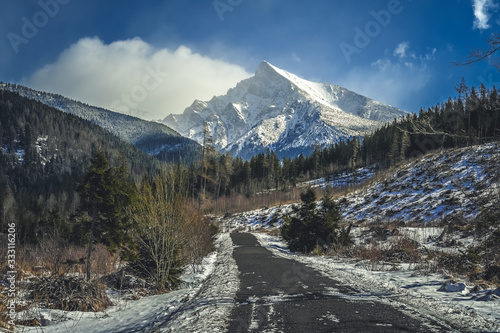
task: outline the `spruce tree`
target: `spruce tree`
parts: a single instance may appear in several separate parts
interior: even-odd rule
[[[290,217],[286,217],[281,229],[281,233],[283,237],[288,244],[291,251],[296,251],[307,252],[313,249],[316,243],[316,238],[311,229],[314,224],[314,221],[316,217],[316,193],[311,187],[301,194],[302,205],[296,212],[298,216]]]
[[[310,188],[301,194],[302,204],[300,208],[296,210],[296,216],[290,217],[286,217],[281,229],[281,233],[283,238],[288,244],[291,251],[309,252],[319,245],[324,251],[332,247],[337,250],[350,244],[349,233],[351,229],[342,230],[339,225],[341,217],[337,204],[333,199],[331,191],[328,189],[322,201],[321,208],[317,210],[316,197],[315,191]]]
[[[103,150],[99,149],[94,155],[91,160],[91,164],[85,174],[83,182],[78,186],[78,190],[82,198],[82,209],[88,213],[88,217],[90,221],[90,230],[89,245],[87,257],[87,280],[90,280],[91,268],[92,246],[96,242],[105,244],[111,252],[115,252],[120,248],[134,247],[128,231],[130,224],[125,212],[125,208],[130,205],[134,197],[135,191],[135,187],[129,183],[126,177],[126,169],[123,164],[116,168],[110,167],[107,159]]]
[[[403,132],[401,139],[400,156],[400,160],[402,161],[406,159],[406,155],[407,151],[411,144],[410,137],[407,131]]]

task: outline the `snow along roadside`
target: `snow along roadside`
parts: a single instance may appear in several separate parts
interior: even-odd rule
[[[180,289],[164,294],[147,297],[134,301],[123,300],[113,292],[110,296],[115,305],[102,312],[95,313],[91,312],[67,311],[48,309],[35,309],[36,317],[45,322],[49,326],[37,327],[17,327],[16,332],[41,332],[45,333],[58,332],[86,333],[91,332],[111,333],[124,332],[155,332],[159,329],[163,332],[225,332],[226,322],[234,305],[234,299],[239,286],[238,269],[232,256],[233,248],[233,243],[228,233],[218,234],[215,244],[216,251],[206,256],[196,272],[190,271],[190,267],[181,277],[183,284]]]
[[[289,251],[286,243],[271,235],[260,233],[253,233],[261,245],[277,256],[301,262],[314,269],[327,277],[343,282],[367,293],[382,296],[377,299],[383,302],[389,302],[392,306],[397,302],[403,310],[407,305],[434,317],[442,319],[456,327],[460,327],[467,332],[500,332],[500,320],[499,301],[485,302],[474,300],[468,295],[460,295],[436,291],[443,282],[442,275],[436,274],[414,277],[410,271],[381,272],[369,271],[350,262],[328,257],[297,255]]]
[[[231,239],[229,233],[221,233],[216,244],[217,248],[217,257],[213,267],[213,271],[202,284],[197,293],[174,313],[170,315],[166,325],[161,328],[161,332],[225,332],[232,308],[235,306],[235,297],[240,285],[240,281],[238,275],[238,268],[233,257],[233,244]]]

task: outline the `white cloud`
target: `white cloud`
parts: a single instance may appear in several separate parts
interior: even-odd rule
[[[473,28],[483,30],[490,28],[489,22],[490,16],[489,10],[497,7],[492,0],[473,0],[473,4],[474,14],[475,18]]]
[[[399,44],[398,45],[394,51],[394,56],[399,56],[399,58],[404,58],[406,55],[406,53],[409,48],[409,43],[408,41],[404,41]]]
[[[56,62],[45,66],[34,73],[25,83],[36,89],[53,92],[94,105],[112,109],[124,113],[147,119],[162,119],[170,113],[180,113],[196,99],[207,100],[216,95],[224,94],[238,82],[250,76],[242,67],[206,57],[192,52],[188,47],[180,46],[176,50],[156,49],[139,38],[105,44],[97,38],[85,38],[72,45],[60,55]]]
[[[295,52],[293,53],[292,54],[292,58],[293,62],[297,63],[301,63],[302,61],[302,60]]]
[[[430,50],[430,52],[425,54],[425,55],[420,58],[422,61],[426,61],[435,60],[435,56],[437,52],[437,50],[438,49],[434,48]]]
[[[400,57],[393,58],[385,57],[377,60],[371,63],[369,67],[360,67],[352,69],[345,77],[340,84],[349,89],[378,101],[403,108],[408,101],[416,98],[426,87],[432,77],[429,65],[431,61],[435,60],[435,56],[437,52],[435,48],[428,50],[428,53],[418,56],[411,54],[407,54],[407,47],[400,47],[406,54],[405,60]],[[403,53],[394,53],[398,56]],[[409,111],[419,111],[417,110],[406,110]]]
[[[356,68],[351,70],[341,85],[356,92],[378,101],[384,103],[402,108],[405,108],[405,104],[408,100],[413,99],[425,88],[431,77],[430,71],[425,67],[415,66],[415,64],[409,63],[400,64],[389,61],[382,61],[373,64],[369,69],[365,68]],[[419,111],[417,110],[406,110],[409,111]]]

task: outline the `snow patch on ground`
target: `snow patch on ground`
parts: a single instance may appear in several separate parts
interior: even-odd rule
[[[333,188],[342,188],[351,186],[359,184],[371,178],[375,175],[378,170],[378,165],[372,165],[367,167],[359,168],[351,172],[346,171],[338,174],[332,175],[330,177],[313,180],[302,183],[302,186],[320,187],[324,187],[329,186]]]
[[[235,305],[234,299],[240,283],[238,275],[238,269],[235,261],[232,256],[233,250],[233,243],[228,233],[224,233],[220,235],[220,240],[217,259],[212,267],[214,272],[203,282],[201,287],[193,297],[193,300],[180,307],[177,311],[161,330],[161,332],[225,332],[232,309]]]
[[[261,229],[274,229],[279,227],[283,221],[283,217],[292,213],[294,204],[288,204],[279,206],[264,208],[246,212],[232,214],[218,219],[224,231],[230,232],[239,231],[253,231]]]

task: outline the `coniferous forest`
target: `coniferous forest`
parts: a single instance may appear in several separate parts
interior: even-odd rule
[[[106,156],[114,166],[121,160],[128,165],[130,179],[138,179],[145,173],[153,172],[159,168],[159,163],[138,149],[124,142],[100,127],[82,119],[66,114],[40,103],[21,97],[17,94],[1,90],[0,95],[0,145],[2,153],[0,157],[0,190],[2,194],[2,203],[0,207],[2,226],[8,220],[17,220],[22,242],[34,242],[44,233],[51,229],[50,224],[55,222],[50,216],[63,216],[77,213],[79,200],[76,190],[77,184],[81,182],[86,169],[89,165],[92,152],[101,149],[106,152]]]

